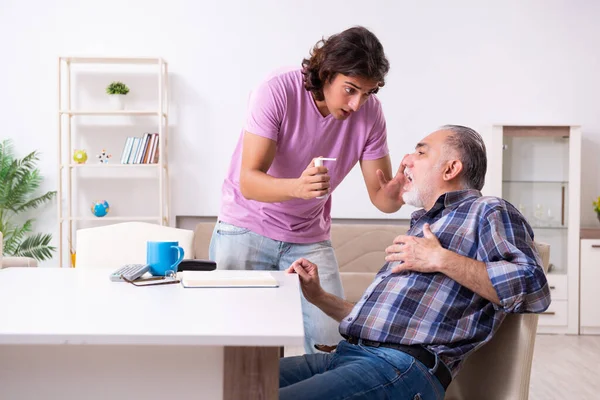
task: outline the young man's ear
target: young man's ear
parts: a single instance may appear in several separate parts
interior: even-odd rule
[[[444,171],[443,178],[445,181],[449,181],[458,177],[462,171],[463,169],[463,165],[461,161],[459,160],[451,160],[446,163],[446,166]]]

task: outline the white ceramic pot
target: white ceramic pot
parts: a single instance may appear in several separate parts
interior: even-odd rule
[[[124,110],[125,108],[125,95],[117,94],[111,94],[113,95],[109,95],[109,97],[112,109],[117,110]]]

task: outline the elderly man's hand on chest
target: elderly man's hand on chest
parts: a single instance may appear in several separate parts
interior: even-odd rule
[[[386,261],[391,262],[401,261],[402,263],[397,265],[392,268],[392,273],[397,273],[406,270],[428,273],[439,272],[444,264],[444,260],[447,254],[448,250],[444,249],[435,235],[431,232],[429,224],[425,224],[423,228],[424,236],[423,238],[405,235],[400,235],[394,239],[394,244],[386,247]]]

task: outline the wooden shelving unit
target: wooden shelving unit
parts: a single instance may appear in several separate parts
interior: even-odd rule
[[[59,57],[58,62],[58,205],[58,221],[59,227],[58,246],[59,266],[70,266],[69,247],[74,241],[78,221],[97,222],[114,221],[144,221],[153,222],[163,225],[169,225],[170,221],[169,187],[167,150],[168,140],[168,106],[169,102],[168,91],[168,64],[164,59],[144,57]],[[159,140],[159,152],[158,163],[150,164],[121,164],[116,161],[105,164],[96,163],[74,164],[71,158],[74,150],[73,144],[75,137],[73,126],[73,119],[78,117],[97,118],[106,117],[156,117]],[[107,216],[100,218],[92,216],[75,215],[76,202],[74,190],[74,172],[87,169],[98,171],[104,169],[117,171],[121,177],[134,170],[156,171],[158,183],[158,208],[155,215],[145,216],[133,215]],[[92,68],[94,64],[112,64],[120,68],[129,64],[129,71],[145,64],[145,72],[150,68],[156,73],[158,80],[157,90],[158,98],[157,106],[150,109],[114,110],[106,109],[76,109],[72,101],[73,85],[72,87],[73,64],[89,64]],[[111,179],[111,174],[107,174],[106,179]]]

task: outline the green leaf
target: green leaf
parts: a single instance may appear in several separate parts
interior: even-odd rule
[[[106,87],[106,92],[111,95],[116,94],[125,95],[129,92],[129,88],[124,83],[116,81],[115,81],[110,84]]]
[[[16,158],[13,152],[12,142],[8,139],[0,141],[0,229],[4,239],[3,251],[5,255],[14,256],[25,255],[41,260],[50,259],[55,248],[49,245],[52,237],[50,234],[36,234],[28,236],[33,230],[34,219],[28,214],[21,218],[20,215],[34,210],[49,202],[56,195],[56,191],[49,191],[41,195],[36,193],[42,181],[40,172],[35,165],[39,159],[37,151],[31,152],[22,158]],[[24,223],[14,222],[27,218]]]
[[[27,202],[27,197],[37,190],[41,182],[38,170],[24,172],[19,179],[12,183],[11,188],[4,199],[0,200],[0,205],[17,213],[17,209]]]
[[[56,191],[49,191],[43,195],[36,198],[30,200],[24,203],[19,207],[14,211],[18,213],[31,209],[34,209],[53,199],[57,193]]]
[[[21,226],[17,226],[10,224],[6,227],[6,231],[3,231],[4,239],[4,247],[3,252],[8,255],[14,255],[18,248],[25,238],[26,235],[32,231],[33,220],[29,219]]]
[[[11,141],[7,139],[0,142],[0,170],[4,170],[13,160],[13,149]]]
[[[32,257],[39,261],[47,260],[52,258],[52,252],[56,251],[55,247],[49,245],[53,237],[49,234],[37,233],[25,239],[16,250],[14,255],[20,257]]]

